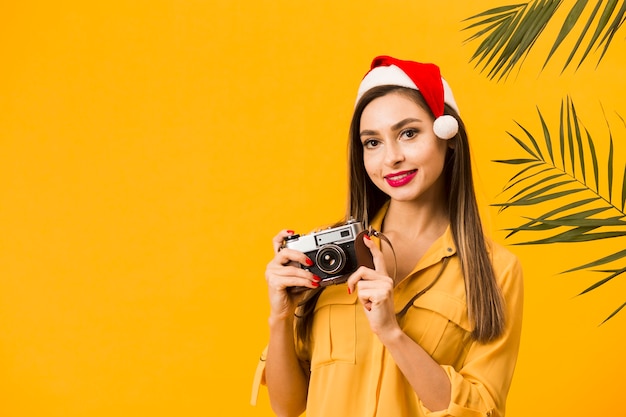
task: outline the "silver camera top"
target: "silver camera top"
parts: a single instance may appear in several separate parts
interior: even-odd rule
[[[285,242],[285,247],[297,250],[306,253],[317,249],[322,246],[329,244],[341,244],[339,243],[354,241],[363,228],[361,223],[352,219],[343,225],[338,226],[319,231],[316,231],[306,235],[293,235],[288,237]]]

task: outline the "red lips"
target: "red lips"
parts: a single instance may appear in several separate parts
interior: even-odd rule
[[[417,174],[418,170],[411,170],[407,171],[403,171],[395,173],[390,174],[384,177],[388,184],[393,187],[400,187],[405,185],[409,183]]]

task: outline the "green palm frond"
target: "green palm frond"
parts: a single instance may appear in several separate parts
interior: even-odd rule
[[[531,50],[547,25],[552,21],[563,3],[571,3],[571,8],[565,19],[543,66],[545,67],[566,39],[580,27],[578,36],[563,67],[563,71],[572,63],[578,51],[584,49],[578,62],[577,69],[584,62],[592,51],[602,48],[598,61],[600,63],[613,39],[615,34],[626,20],[626,0],[609,0],[605,3],[600,1],[591,8],[588,0],[534,0],[529,2],[489,9],[464,20],[464,22],[473,22],[462,30],[474,30],[474,34],[467,38],[466,42],[482,40],[469,62],[476,61],[476,66],[482,65],[481,72],[488,71],[487,76],[491,79],[497,78],[499,80],[507,77],[515,66],[520,65]],[[590,15],[584,20],[586,9],[591,9]]]
[[[500,210],[522,208],[525,212],[522,224],[508,229],[507,240],[516,235],[515,245],[531,245],[583,242],[626,237],[626,169],[618,169],[615,155],[613,131],[607,120],[608,136],[608,152],[606,167],[601,168],[592,133],[582,124],[572,100],[568,97],[561,103],[558,127],[549,128],[541,111],[537,108],[541,128],[538,134],[516,122],[522,134],[506,132],[526,155],[521,158],[494,161],[517,168],[517,172],[512,176],[504,187],[501,196],[502,202],[493,203]],[[615,269],[601,270],[604,277],[580,293],[585,294],[626,273],[626,249],[570,269],[564,272],[588,270],[605,265],[618,265]],[[538,211],[539,215],[527,215],[531,209]],[[614,188],[621,190],[618,196],[614,195]],[[611,317],[621,310],[623,306],[613,313]],[[621,180],[621,186],[614,185]]]
[[[605,319],[601,324],[603,324],[614,316],[618,313],[625,307],[626,307],[626,302],[625,302]]]

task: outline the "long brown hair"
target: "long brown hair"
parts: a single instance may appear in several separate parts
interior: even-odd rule
[[[496,281],[485,238],[478,208],[472,175],[471,160],[467,131],[458,114],[450,107],[445,104],[445,113],[454,116],[459,123],[459,132],[452,140],[456,142],[454,148],[448,149],[443,174],[451,229],[461,263],[465,283],[469,318],[473,323],[473,338],[485,342],[495,339],[501,335],[504,329],[504,309],[502,296]],[[363,159],[363,148],[360,138],[360,129],[361,115],[365,107],[373,100],[393,92],[398,92],[407,96],[435,118],[419,91],[397,86],[382,86],[373,88],[364,94],[356,106],[350,128],[349,159],[349,187],[348,216],[363,220],[367,224],[390,198],[377,188],[369,178],[365,170]]]
[[[454,116],[459,123],[459,132],[452,140],[456,142],[454,148],[448,149],[443,173],[445,180],[446,195],[452,235],[456,244],[464,278],[469,317],[474,326],[472,335],[475,340],[482,342],[489,342],[499,337],[504,331],[504,304],[500,290],[497,284],[481,223],[472,175],[471,160],[467,133],[464,125],[458,114],[450,107],[445,104],[445,113]],[[406,95],[435,118],[419,91],[397,86],[379,86],[371,89],[364,94],[356,105],[350,127],[349,154],[349,191],[346,217],[361,220],[367,226],[370,221],[390,198],[370,181],[364,166],[363,147],[360,138],[361,115],[366,106],[374,99],[396,92]],[[296,334],[305,349],[309,346],[313,309],[321,291],[313,290],[305,299],[297,313]]]

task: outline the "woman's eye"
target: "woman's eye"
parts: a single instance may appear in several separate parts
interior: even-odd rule
[[[407,137],[408,138],[412,138],[416,136],[417,135],[417,131],[414,129],[408,129],[403,132],[403,136]]]
[[[374,139],[369,139],[363,142],[364,149],[365,148],[371,149],[378,146],[380,142],[378,140]]]

